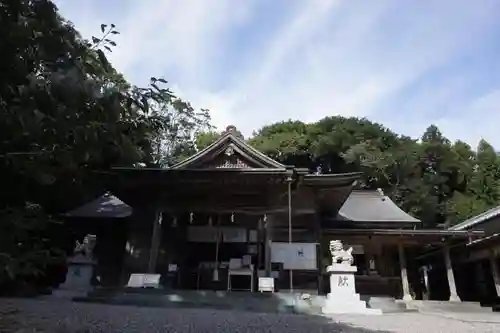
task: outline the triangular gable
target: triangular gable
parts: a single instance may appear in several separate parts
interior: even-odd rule
[[[179,163],[171,167],[171,169],[197,169],[232,168],[243,169],[248,168],[252,169],[256,168],[285,169],[284,165],[272,159],[249,145],[238,137],[236,128],[229,125],[223,135],[213,143],[201,151]]]

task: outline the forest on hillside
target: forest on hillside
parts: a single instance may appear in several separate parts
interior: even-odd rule
[[[314,123],[306,124],[299,121],[286,121],[268,125],[255,132],[248,142],[256,148],[282,163],[309,168],[312,172],[333,173],[362,171],[364,176],[357,186],[368,189],[380,188],[396,202],[401,208],[422,220],[424,227],[442,227],[455,224],[500,204],[500,157],[492,146],[483,140],[474,148],[462,141],[452,142],[443,136],[437,127],[431,124],[418,140],[394,133],[380,124],[364,119],[334,116],[324,118]],[[198,134],[194,147],[201,149],[215,140],[221,134],[212,131]]]
[[[178,97],[167,87],[165,79],[152,77],[149,86],[141,87],[133,85],[114,69],[107,57],[115,45],[112,37],[119,33],[113,24],[101,24],[101,35],[85,40],[72,24],[59,15],[56,6],[49,0],[25,1],[0,0],[0,44],[3,60],[0,64],[0,185],[0,286],[20,286],[37,280],[50,266],[63,261],[67,247],[63,224],[58,215],[103,193],[106,189],[94,179],[95,172],[106,170],[113,166],[167,166],[213,142],[219,134],[213,131],[208,110],[193,108],[189,102]],[[395,133],[366,119],[327,117],[311,125],[291,120],[265,126],[248,139],[249,143],[266,154],[284,163],[327,173],[361,171],[365,174],[360,187],[381,188],[405,210],[422,219],[426,227],[455,223],[500,203],[500,159],[492,146],[483,140],[476,148],[459,141],[452,143],[444,137],[435,126],[430,126],[418,141]]]

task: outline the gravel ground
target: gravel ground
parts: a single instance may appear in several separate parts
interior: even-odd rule
[[[500,323],[471,322],[432,315],[424,315],[416,313],[392,314],[380,316],[355,316],[339,315],[332,319],[309,316],[286,314],[263,314],[244,312],[203,309],[168,309],[76,303],[65,301],[41,300],[0,299],[0,332],[11,333],[43,332],[58,333],[118,332],[122,333],[177,332],[320,332],[365,333],[374,332],[429,333],[451,332],[455,333],[484,332],[500,332]],[[491,313],[496,318],[497,314]]]
[[[0,332],[10,333],[15,332],[19,333],[36,332],[64,333],[117,332],[121,333],[186,332],[271,332],[275,333],[284,332],[332,332],[355,333],[368,333],[374,331],[357,328],[353,328],[346,324],[334,323],[325,318],[290,314],[265,314],[218,310],[202,309],[170,309],[76,303],[65,301],[53,301],[0,299]]]

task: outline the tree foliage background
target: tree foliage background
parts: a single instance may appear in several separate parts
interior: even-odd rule
[[[312,171],[319,169],[323,173],[362,171],[364,175],[359,187],[370,189],[381,188],[403,209],[422,220],[424,227],[434,227],[455,224],[500,204],[500,156],[490,144],[483,140],[475,150],[463,141],[451,142],[445,138],[436,126],[431,124],[418,140],[394,133],[383,126],[365,119],[336,117],[327,117],[315,123],[307,124],[296,121],[287,121],[265,126],[253,135],[249,142],[257,148],[282,162],[308,168]]]
[[[102,193],[103,189],[94,179],[92,172],[118,165],[163,165],[173,162],[175,156],[194,147],[194,134],[201,129],[208,129],[209,118],[206,110],[197,111],[187,102],[176,96],[165,86],[166,80],[152,78],[148,87],[138,87],[130,84],[109,63],[106,56],[116,44],[111,37],[119,33],[113,25],[101,25],[102,36],[94,37],[89,41],[82,38],[72,25],[60,16],[55,5],[49,0],[0,0],[0,47],[2,54],[0,65],[0,203],[0,286],[22,285],[33,281],[50,266],[64,260],[64,251],[73,246],[64,241],[64,227],[56,216]]]
[[[368,189],[381,189],[403,209],[423,221],[423,227],[429,228],[450,226],[487,210],[500,204],[500,156],[489,143],[483,140],[474,149],[462,141],[451,142],[433,125],[429,126],[419,139],[414,139],[394,133],[382,125],[363,118],[346,118],[334,115],[309,124],[290,120],[267,125],[255,132],[248,142],[256,148],[283,163],[308,168],[313,172],[332,173],[361,171],[364,175],[358,187]],[[214,131],[200,134],[197,140],[197,148],[202,149],[219,137]]]
[[[72,25],[60,16],[54,4],[47,0],[0,0],[0,48],[3,58],[0,64],[0,259],[0,287],[24,285],[34,281],[50,266],[63,260],[65,252],[73,245],[66,242],[64,224],[57,218],[59,214],[99,195],[105,190],[93,177],[93,171],[107,169],[112,166],[167,166],[206,147],[221,135],[210,126],[208,110],[198,110],[166,88],[167,82],[160,78],[152,78],[148,87],[138,87],[131,84],[109,64],[106,55],[116,46],[111,37],[119,33],[112,24],[101,26],[102,35],[85,41]],[[359,186],[371,189],[382,188],[400,207],[422,220],[425,227],[454,224],[500,203],[500,159],[494,148],[483,140],[474,148],[462,141],[452,142],[444,137],[436,126],[430,126],[418,140],[394,133],[380,124],[364,119],[333,116],[309,124],[290,120],[264,126],[247,139],[251,145],[283,163],[308,168],[313,172],[329,173],[361,171],[365,174]]]

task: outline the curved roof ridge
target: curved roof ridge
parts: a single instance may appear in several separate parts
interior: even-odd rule
[[[193,161],[204,155],[213,149],[217,146],[223,141],[225,141],[227,136],[228,137],[231,133],[230,132],[226,132],[220,137],[209,145],[203,149],[194,154],[187,158],[177,163],[170,167],[168,168],[171,169],[176,169],[191,163]]]
[[[281,169],[285,169],[286,166],[278,162],[251,146],[243,140],[239,138],[236,134],[237,131],[235,126],[229,125],[220,137],[208,146],[193,155],[178,163],[170,167],[169,169],[178,169],[186,167],[191,164],[202,158],[211,152],[217,149],[229,140],[241,149],[248,152],[251,156],[260,161],[267,166],[273,168]]]
[[[276,166],[278,168],[285,168],[287,167],[283,164],[271,158],[250,145],[240,138],[230,133],[231,139],[257,156],[259,156],[262,160],[266,161],[271,164]]]

